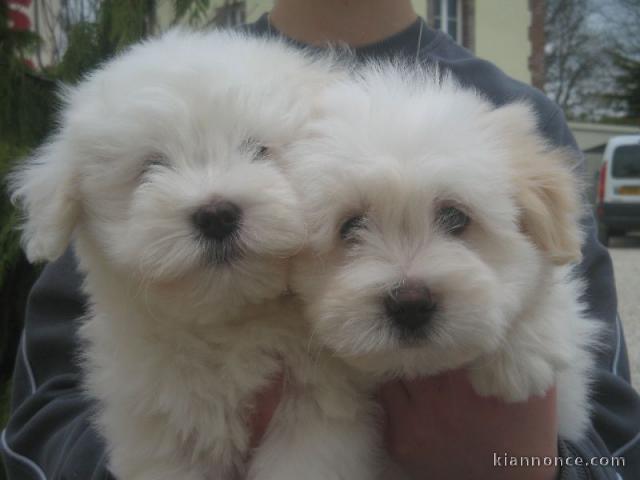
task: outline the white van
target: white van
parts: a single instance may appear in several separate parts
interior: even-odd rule
[[[640,231],[640,135],[613,136],[608,142],[603,157],[603,162],[599,172],[596,205],[596,214],[598,221],[599,238],[604,245],[608,245],[611,236],[620,236],[633,231]]]

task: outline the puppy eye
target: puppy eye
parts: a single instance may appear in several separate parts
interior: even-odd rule
[[[152,169],[160,167],[169,167],[169,159],[165,155],[158,153],[154,153],[146,156],[144,162],[143,173],[146,173]]]
[[[257,147],[256,154],[256,159],[260,159],[267,156],[269,154],[269,150],[268,147],[261,145]]]
[[[366,222],[366,218],[362,215],[358,215],[349,218],[342,224],[339,231],[340,237],[344,240],[353,240],[353,237],[357,230],[364,228]]]
[[[248,151],[252,153],[254,157],[253,160],[256,161],[264,160],[268,156],[270,152],[268,147],[262,144],[257,140],[253,138],[248,138],[244,143],[244,148]]]
[[[457,236],[462,234],[466,229],[470,223],[471,220],[469,216],[459,209],[453,206],[446,206],[439,209],[437,215],[437,222],[447,234]]]

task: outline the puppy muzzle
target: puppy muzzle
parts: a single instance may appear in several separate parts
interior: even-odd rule
[[[437,309],[437,306],[429,288],[422,282],[414,280],[406,280],[390,291],[383,301],[385,310],[387,315],[393,323],[395,328],[399,329],[403,334],[410,337],[418,335],[429,323]]]

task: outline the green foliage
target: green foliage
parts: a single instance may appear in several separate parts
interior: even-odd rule
[[[3,0],[0,4],[0,57],[4,61],[18,61],[23,58],[25,54],[31,51],[37,46],[39,39],[37,35],[29,31],[17,31],[8,29],[8,3]]]
[[[37,37],[31,32],[13,31],[8,28],[8,13],[6,5],[3,1],[0,5],[0,141],[20,145],[28,145],[39,141],[48,123],[51,104],[51,97],[53,82],[42,76],[35,75],[25,63],[25,56],[28,51],[37,45]]]
[[[105,0],[101,6],[99,14],[99,32],[116,52],[152,33],[155,27],[156,0]]]
[[[70,26],[67,32],[68,45],[61,62],[56,68],[56,77],[66,83],[74,83],[80,80],[83,75],[128,46],[149,36],[159,30],[156,22],[157,0],[103,0],[95,16],[95,22],[80,21]],[[193,24],[203,23],[210,11],[211,0],[174,0],[174,24],[185,20]]]
[[[17,146],[29,146],[41,141],[51,123],[51,116],[55,103],[55,97],[54,92],[55,82],[47,77],[36,75],[25,66],[20,64],[15,64],[12,68],[8,68],[0,77],[0,140]]]
[[[98,32],[96,24],[90,22],[82,21],[71,26],[67,34],[68,42],[68,46],[60,64],[56,68],[57,77],[64,82],[70,84],[75,83],[80,80],[85,73],[95,68],[99,63],[101,59],[97,54],[99,48],[98,41]]]
[[[186,18],[190,24],[201,24],[210,12],[211,2],[210,0],[174,0],[174,10],[175,16],[173,24],[176,24]]]
[[[56,68],[56,76],[65,83],[75,83],[81,79],[83,75],[90,71],[119,51],[131,44],[144,38],[154,31],[155,19],[156,0],[104,0],[96,13],[96,20],[92,22],[86,21],[81,21],[69,26],[67,33],[68,45],[61,62]]]

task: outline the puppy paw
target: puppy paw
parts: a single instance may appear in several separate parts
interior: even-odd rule
[[[504,351],[483,357],[469,369],[469,375],[472,385],[477,393],[482,396],[492,396],[500,398],[508,402],[522,402],[533,396],[541,396],[545,394],[555,381],[555,372],[552,364],[541,357],[530,352],[511,353]]]

